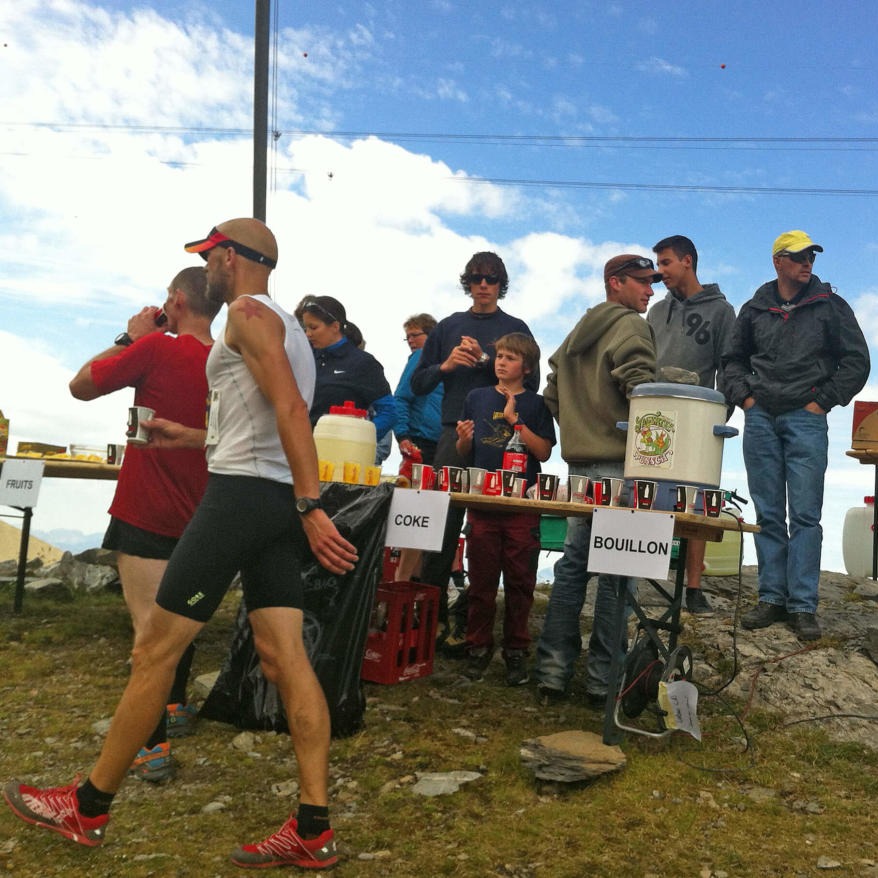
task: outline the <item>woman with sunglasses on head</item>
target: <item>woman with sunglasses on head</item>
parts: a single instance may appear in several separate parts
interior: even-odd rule
[[[329,296],[307,296],[300,302],[295,312],[313,349],[317,368],[314,398],[310,411],[312,426],[335,405],[342,405],[349,400],[358,408],[370,410],[378,441],[393,427],[396,419],[394,399],[380,363],[362,348],[364,343],[362,334],[356,325],[347,321],[345,307],[336,299]]]

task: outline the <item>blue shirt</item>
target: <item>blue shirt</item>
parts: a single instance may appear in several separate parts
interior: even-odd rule
[[[417,349],[410,355],[395,392],[394,398],[396,406],[396,421],[394,432],[398,441],[418,437],[437,442],[442,432],[441,412],[443,389],[441,384],[427,395],[416,395],[411,388],[411,377],[421,357],[422,349]]]
[[[473,420],[474,424],[471,465],[488,470],[501,469],[504,450],[514,431],[503,415],[507,398],[493,386],[470,391],[464,402],[461,420]],[[538,436],[549,440],[553,447],[556,441],[553,418],[540,395],[530,390],[525,390],[516,395],[516,407],[520,422]],[[541,469],[539,461],[528,452],[526,476],[528,486],[534,483]]]

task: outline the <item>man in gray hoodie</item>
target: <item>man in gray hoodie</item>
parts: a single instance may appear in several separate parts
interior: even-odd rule
[[[662,279],[650,258],[624,253],[607,261],[604,271],[606,301],[588,310],[549,360],[550,372],[543,394],[545,403],[558,422],[562,455],[571,473],[591,478],[622,477],[627,436],[615,426],[628,418],[630,392],[639,384],[655,380],[655,348],[651,329],[642,316],[654,291],[650,285]],[[546,701],[565,695],[581,648],[580,616],[589,579],[588,562],[591,522],[583,517],[570,517],[562,556],[554,567],[554,580],[543,629],[537,648],[535,674],[541,698]],[[608,696],[608,676],[613,653],[628,648],[623,636],[621,643],[614,624],[621,577],[600,573],[588,653],[586,697],[591,704],[604,704]],[[624,578],[629,589],[633,587],[632,579]]]
[[[698,385],[723,390],[721,355],[731,335],[735,320],[735,311],[716,284],[701,285],[697,276],[698,254],[693,242],[685,236],[675,235],[660,240],[654,247],[657,265],[668,292],[665,298],[651,307],[646,318],[655,333],[658,380],[663,380],[662,367],[679,367],[698,375]],[[686,560],[686,609],[692,613],[709,614],[713,609],[701,589],[701,580],[706,544],[703,540],[689,540]]]

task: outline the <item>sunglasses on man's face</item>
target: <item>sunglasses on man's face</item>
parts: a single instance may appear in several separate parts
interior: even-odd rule
[[[788,258],[792,261],[799,264],[803,264],[807,262],[813,264],[816,259],[816,251],[810,250],[807,250],[796,253],[784,253],[778,254]]]
[[[480,285],[483,281],[489,285],[494,285],[499,284],[500,280],[499,276],[495,274],[470,274],[468,277],[468,281],[470,285]]]

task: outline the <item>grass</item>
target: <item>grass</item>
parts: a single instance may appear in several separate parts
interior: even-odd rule
[[[368,703],[363,731],[332,744],[332,815],[343,859],[335,874],[360,877],[441,876],[525,878],[759,876],[807,876],[820,874],[819,857],[842,864],[836,875],[878,875],[874,804],[878,799],[878,753],[863,745],[834,743],[817,725],[783,726],[783,717],[753,712],[746,717],[749,750],[733,711],[744,707],[707,698],[698,706],[705,737],[700,745],[686,735],[654,740],[630,734],[622,744],[628,763],[622,771],[588,784],[564,786],[537,782],[519,760],[521,741],[569,728],[601,732],[601,715],[573,701],[538,709],[531,688],[507,689],[497,660],[482,685],[465,683],[454,662],[439,660],[433,677],[394,686],[366,685]],[[196,735],[174,745],[181,771],[170,786],[127,783],[118,797],[104,848],[91,851],[20,823],[5,808],[0,813],[0,876],[226,876],[240,873],[226,858],[238,842],[262,838],[282,821],[291,804],[271,788],[295,774],[286,736],[260,732],[248,753],[230,746],[237,729],[203,720]],[[0,781],[16,778],[39,784],[67,783],[76,772],[87,772],[101,742],[92,722],[109,717],[126,679],[130,632],[127,613],[118,595],[79,595],[67,600],[27,597],[21,616],[11,615],[11,590],[0,590]],[[193,675],[218,668],[228,646],[238,599],[231,594],[200,639]],[[482,777],[449,796],[426,798],[411,793],[418,771],[478,770]],[[225,809],[205,814],[205,804],[223,802]]]

